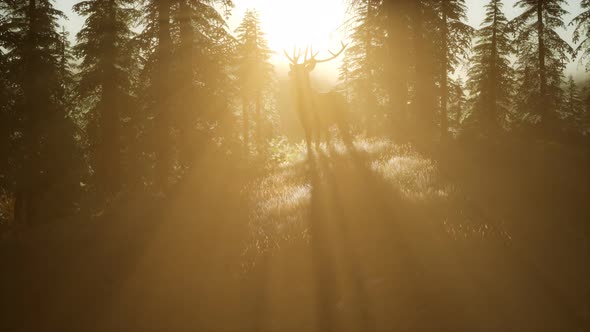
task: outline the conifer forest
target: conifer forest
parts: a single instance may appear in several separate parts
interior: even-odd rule
[[[0,332],[173,332],[206,331],[217,332],[543,331],[590,332],[590,0],[0,0]]]

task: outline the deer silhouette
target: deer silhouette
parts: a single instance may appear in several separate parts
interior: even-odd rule
[[[326,93],[319,93],[311,88],[310,74],[315,68],[318,63],[323,63],[336,59],[346,49],[346,45],[342,43],[341,48],[338,52],[334,53],[330,51],[331,56],[324,59],[317,59],[318,52],[314,53],[312,48],[307,48],[303,51],[295,48],[291,57],[284,49],[284,53],[290,63],[290,67],[289,76],[291,80],[293,91],[294,105],[304,131],[308,151],[311,150],[312,144],[315,143],[316,147],[320,145],[322,134],[329,143],[329,132],[330,128],[333,124],[337,124],[341,135],[345,139],[349,138],[348,128],[346,119],[347,107],[347,103],[344,97],[337,92],[333,91]],[[302,63],[299,61],[302,55],[305,55]]]

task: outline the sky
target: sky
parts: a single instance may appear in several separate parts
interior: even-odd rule
[[[346,20],[347,12],[346,0],[234,0],[235,6],[228,21],[229,28],[233,31],[239,24],[247,9],[256,9],[259,13],[263,29],[267,34],[270,47],[277,52],[273,58],[278,75],[283,75],[287,70],[287,62],[281,52],[282,48],[291,50],[295,45],[302,47],[312,45],[316,50],[337,49],[346,34],[342,23]],[[81,0],[55,0],[56,7],[62,10],[69,17],[63,24],[70,30],[72,40],[83,24],[84,19],[78,16],[71,11],[72,6]],[[489,0],[466,0],[468,8],[468,24],[474,27],[479,27],[484,17],[484,6]],[[337,80],[338,61],[323,64],[322,68],[317,69],[315,78],[328,84],[333,83]],[[568,0],[565,9],[570,13],[563,19],[567,24],[580,10],[580,0]],[[505,0],[504,10],[509,20],[518,14],[519,9],[513,7],[517,0]],[[584,72],[583,66],[576,61],[568,66],[566,73],[579,75]],[[572,28],[559,32],[565,40],[571,43],[572,35]]]

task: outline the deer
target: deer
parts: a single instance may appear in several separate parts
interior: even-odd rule
[[[317,148],[321,142],[322,133],[329,144],[329,133],[330,127],[334,124],[338,125],[339,132],[344,140],[349,140],[349,133],[346,119],[347,107],[347,103],[344,97],[337,92],[333,91],[326,93],[320,93],[312,89],[310,81],[310,74],[315,68],[317,64],[327,62],[335,59],[343,53],[347,46],[342,41],[340,50],[336,53],[329,51],[330,57],[322,59],[317,58],[319,51],[314,53],[312,48],[305,48],[305,51],[294,48],[292,56],[285,50],[283,50],[284,54],[290,63],[290,68],[289,75],[293,89],[294,105],[305,134],[305,139],[308,151],[311,151],[313,142]],[[303,60],[300,64],[301,55],[305,55]]]

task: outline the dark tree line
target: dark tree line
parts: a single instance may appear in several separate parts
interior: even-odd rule
[[[587,62],[589,2],[582,1],[583,12],[569,24],[575,27],[573,43],[579,45],[575,48],[559,36],[557,29],[566,28],[564,0],[522,0],[515,4],[522,14],[510,21],[505,17],[502,0],[489,0],[485,6],[485,19],[477,31],[466,25],[466,6],[464,0],[413,1],[405,0],[351,0],[351,8],[354,18],[350,24],[352,43],[341,70],[342,89],[361,113],[372,114],[374,125],[381,124],[381,132],[410,137],[420,135],[422,140],[444,139],[450,132],[490,137],[510,132],[525,132],[555,139],[564,133],[580,136],[587,132],[589,110],[582,106],[581,115],[571,116],[571,108],[566,101],[567,85],[563,74],[566,64],[576,58]],[[467,72],[467,81],[464,85],[459,76],[460,71]]]
[[[29,224],[66,215],[74,208],[73,203],[79,192],[79,177],[82,171],[81,150],[76,138],[80,134],[72,115],[74,111],[70,98],[71,81],[68,46],[56,23],[64,14],[55,9],[51,1],[45,0],[3,1],[0,9],[3,13],[0,29],[3,82],[2,94],[4,99],[2,111],[3,124],[2,141],[3,148],[2,169],[2,179],[3,189],[11,193],[14,201],[14,217],[17,222]]]
[[[263,156],[268,139],[273,135],[273,71],[269,49],[256,11],[249,11],[234,34],[225,23],[233,4],[230,0],[87,0],[78,2],[72,9],[86,20],[72,47],[66,31],[58,24],[64,16],[50,0],[0,0],[0,196],[2,200],[2,217],[23,224],[36,224],[87,209],[99,209],[123,192],[144,191],[165,193],[198,167],[199,161],[212,150],[247,159],[249,155]],[[582,139],[590,130],[590,91],[564,79],[565,65],[575,57],[588,64],[590,3],[582,0],[582,12],[569,23],[574,29],[573,47],[556,32],[566,26],[564,0],[522,0],[516,3],[522,14],[510,21],[505,17],[502,0],[491,0],[485,5],[486,17],[479,30],[467,26],[465,0],[352,0],[351,41],[341,68],[341,89],[362,120],[362,128],[370,135],[383,134],[426,142],[461,137],[500,137],[510,133],[534,133],[535,137],[558,138],[562,133]],[[466,71],[466,82],[459,74]]]
[[[14,219],[16,224],[33,225],[86,210],[100,210],[122,192],[145,191],[165,193],[191,171],[209,149],[237,150],[241,141],[248,142],[248,133],[242,137],[234,129],[238,122],[233,115],[233,101],[242,98],[255,101],[257,117],[261,117],[272,71],[268,61],[270,54],[255,12],[248,12],[236,38],[227,26],[226,18],[233,5],[230,0],[84,0],[74,5],[73,11],[86,19],[74,46],[70,45],[67,32],[59,24],[64,15],[51,0],[1,0],[0,6],[0,196],[3,200],[1,219]],[[257,128],[258,144],[262,144],[262,128]],[[262,119],[255,119],[258,126],[262,125]]]

